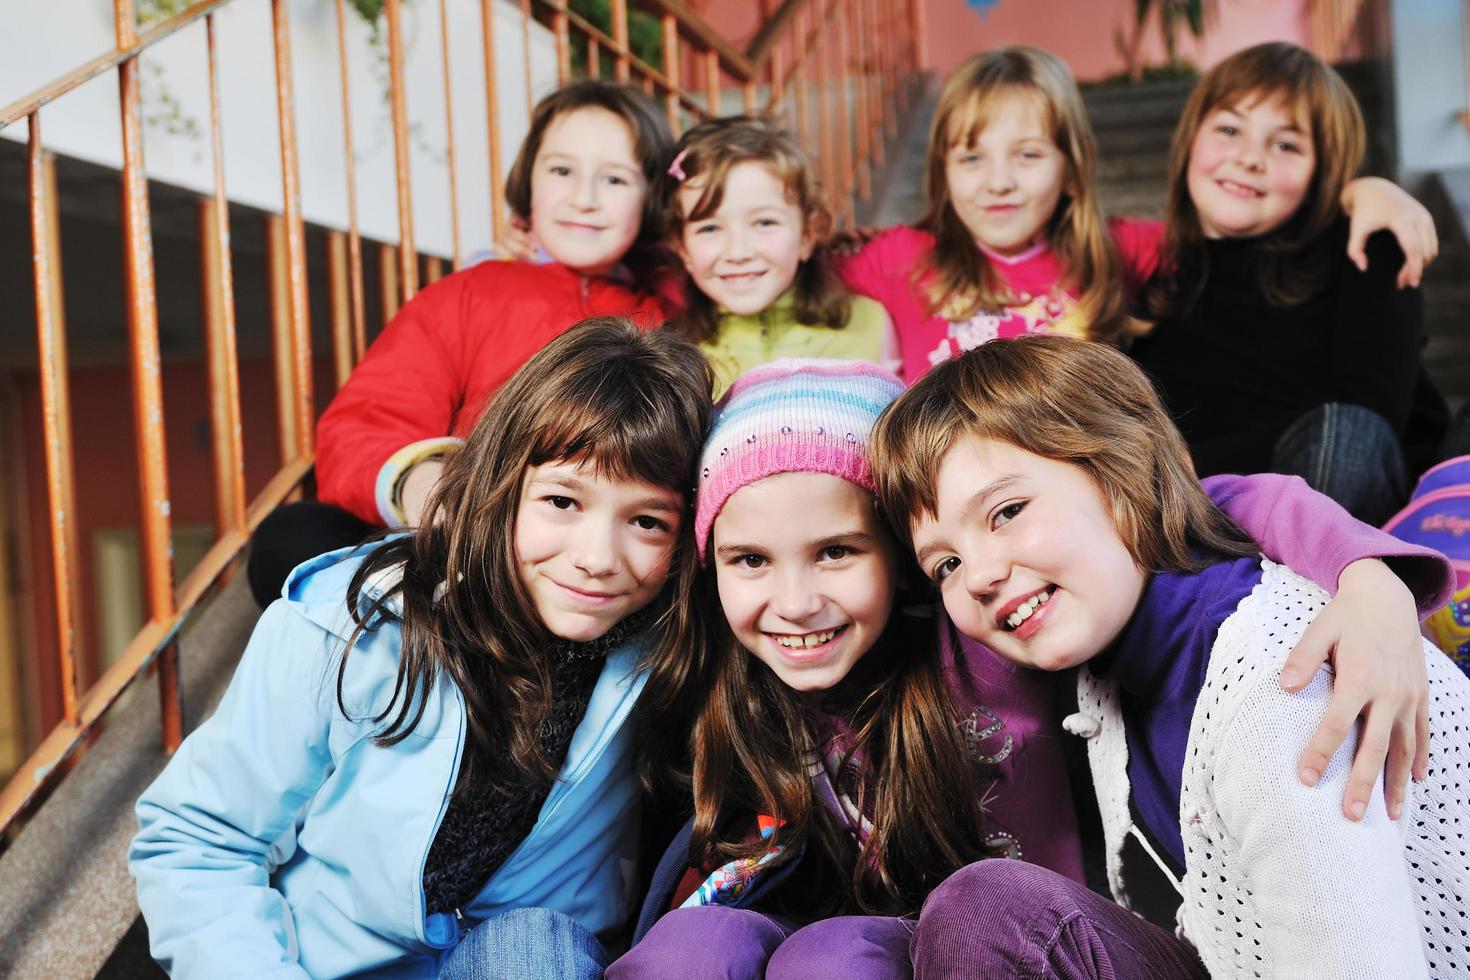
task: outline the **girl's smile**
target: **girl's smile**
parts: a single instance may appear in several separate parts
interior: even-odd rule
[[[720,306],[738,315],[755,315],[765,310],[792,286],[801,263],[811,256],[814,242],[806,232],[802,211],[791,199],[785,184],[764,162],[746,161],[731,165],[726,175],[719,208],[701,219],[686,222],[678,248],[685,267],[699,289]],[[697,175],[677,191],[686,217],[694,210],[705,191],[704,181]]]
[[[776,474],[742,487],[725,502],[713,527],[713,560],[721,605],[733,633],[742,646],[769,667],[786,686],[803,691],[827,690],[839,683],[875,643],[887,624],[896,586],[896,552],[890,535],[879,521],[871,494],[844,479],[825,473],[793,472]]]
[[[607,109],[590,106],[563,113],[548,125],[532,168],[531,227],[536,238],[554,260],[587,275],[606,274],[618,265],[639,234],[648,186],[635,152],[633,135],[625,121]]]
[[[959,630],[1016,663],[1048,670],[1064,669],[1086,661],[1113,641],[1133,614],[1146,579],[1115,529],[1110,506],[1087,474],[1076,465],[1035,455],[1008,443],[966,436],[957,440],[942,459],[936,484],[935,513],[914,522],[914,544],[921,567],[938,585],[947,611]]]
[[[1193,139],[1186,174],[1188,192],[1196,210],[1203,233],[1209,238],[1252,237],[1270,232],[1291,218],[1304,202],[1317,166],[1310,127],[1279,98],[1256,97],[1218,108],[1205,117]]]
[[[955,142],[946,155],[945,177],[951,205],[978,245],[1005,256],[1016,256],[1043,238],[1065,190],[1069,166],[1046,127],[1039,98],[1019,93],[999,97],[987,121],[971,142]]]
[[[643,608],[657,596],[666,579],[682,511],[682,498],[672,491],[639,482],[609,479],[573,463],[557,461],[530,468],[525,475],[515,526],[515,550],[522,582],[543,624],[554,636],[581,641],[595,639],[626,617]]]

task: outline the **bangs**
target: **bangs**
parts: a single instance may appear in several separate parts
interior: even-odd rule
[[[1311,107],[1321,102],[1320,93],[1322,87],[1318,79],[1306,77],[1274,79],[1270,85],[1256,85],[1235,88],[1217,93],[1206,109],[1206,115],[1220,109],[1250,108],[1264,104],[1279,103],[1302,132],[1314,136],[1318,125]]]
[[[691,429],[665,399],[652,399],[636,379],[609,379],[586,390],[570,392],[562,409],[541,424],[531,449],[529,464],[538,466],[558,460],[589,468],[598,476],[615,480],[641,482],[689,495],[695,456],[702,434]]]
[[[943,384],[935,383],[917,393],[912,389],[894,403],[880,418],[873,439],[874,467],[879,496],[890,524],[907,542],[914,520],[923,517],[934,517],[937,507],[937,481],[940,464],[957,439],[975,429],[976,420]],[[934,370],[943,371],[944,364]]]
[[[1007,83],[978,89],[954,109],[945,123],[943,133],[946,152],[957,147],[970,147],[975,145],[984,129],[993,121],[1003,100],[1009,98],[1023,99],[1040,119],[1044,135],[1060,146],[1060,122],[1054,105],[1036,88],[1030,85]]]
[[[786,200],[805,211],[809,209],[809,202],[802,200],[800,188],[801,163],[773,149],[771,157],[751,154],[725,155],[712,147],[714,158],[705,171],[697,157],[691,167],[695,172],[690,182],[705,181],[694,206],[682,219],[685,224],[704,220],[714,215],[723,202],[724,188],[731,169],[742,164],[753,163],[762,166],[781,183]]]

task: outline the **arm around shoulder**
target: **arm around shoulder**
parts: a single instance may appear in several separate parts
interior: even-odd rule
[[[301,815],[332,768],[328,734],[335,687],[331,655],[342,641],[305,620],[281,600],[263,614],[217,711],[186,739],[163,773],[145,792],[136,806],[140,829],[129,850],[129,870],[137,881],[139,904],[148,924],[152,954],[175,977],[255,976],[306,977],[299,964],[294,917],[284,897],[271,886],[271,873],[294,852]]]
[[[1296,757],[1324,715],[1332,695],[1332,674],[1324,667],[1307,687],[1294,695],[1283,692],[1275,682],[1275,670],[1261,670],[1224,732],[1211,782],[1214,805],[1236,860],[1233,870],[1251,892],[1266,964],[1289,965],[1292,974],[1317,978],[1378,977],[1412,978],[1428,976],[1406,864],[1402,828],[1387,816],[1382,791],[1374,790],[1365,819],[1352,823],[1340,811],[1358,741],[1355,734],[1336,752],[1317,786],[1306,787],[1296,779]]]

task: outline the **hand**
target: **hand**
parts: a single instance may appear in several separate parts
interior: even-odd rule
[[[1305,785],[1314,785],[1361,715],[1364,723],[1342,810],[1352,821],[1362,819],[1378,773],[1383,770],[1385,799],[1390,818],[1400,817],[1412,762],[1413,777],[1422,781],[1428,773],[1428,687],[1415,601],[1409,589],[1378,559],[1362,559],[1347,566],[1340,576],[1338,593],[1309,626],[1285,662],[1280,679],[1282,689],[1293,692],[1305,686],[1324,662],[1332,660],[1336,673],[1332,697],[1325,716],[1299,760],[1299,777]]]
[[[536,260],[539,245],[525,220],[517,216],[512,216],[508,222],[503,239],[494,243],[493,253],[497,259],[508,261],[519,261],[532,262]]]
[[[828,253],[841,257],[848,257],[856,254],[872,239],[878,235],[881,229],[869,227],[856,227],[832,232],[824,241],[823,246]]]
[[[1347,254],[1360,271],[1367,271],[1366,239],[1376,231],[1387,230],[1393,234],[1406,257],[1397,279],[1399,288],[1420,286],[1423,269],[1438,256],[1438,242],[1433,220],[1423,205],[1393,182],[1378,177],[1365,177],[1350,181],[1341,194],[1340,203],[1351,220]]]
[[[400,489],[400,502],[406,518],[406,526],[411,527],[421,526],[423,512],[431,493],[442,475],[444,464],[440,458],[430,458],[415,464],[404,477]]]

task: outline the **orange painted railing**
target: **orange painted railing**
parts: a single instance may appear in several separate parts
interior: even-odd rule
[[[26,120],[39,365],[63,718],[0,791],[0,834],[43,797],[119,695],[154,664],[159,677],[164,748],[172,752],[182,738],[175,636],[184,620],[240,554],[261,518],[295,491],[312,466],[314,409],[306,253],[297,153],[287,0],[202,0],[140,33],[134,0],[114,0],[116,46],[0,109],[0,128]],[[919,55],[920,8],[915,0],[789,0],[769,17],[747,50],[738,50],[679,0],[635,0],[636,7],[659,18],[662,41],[659,66],[638,58],[629,44],[629,0],[613,0],[610,35],[555,0],[516,0],[523,18],[522,40],[529,82],[531,20],[547,25],[554,37],[559,81],[572,76],[572,44],[583,46],[588,75],[637,81],[662,102],[673,127],[721,110],[723,93],[739,92],[730,108],[763,109],[786,120],[813,147],[838,217],[851,216],[854,199],[870,194],[873,167],[882,163],[883,133],[893,135]],[[78,690],[76,499],[54,162],[41,143],[45,106],[98,75],[116,71],[123,142],[122,183],[126,305],[137,450],[148,621],[102,676],[86,690]],[[202,18],[205,26],[214,192],[198,202],[217,531],[217,542],[183,581],[176,583],[170,550],[171,525],[148,185],[143,163],[138,57],[150,47]],[[223,174],[215,12],[226,3],[271,4],[283,209],[267,222],[281,467],[254,500],[246,500],[229,217]],[[334,0],[343,110],[343,175],[348,205],[348,229],[327,232],[327,289],[336,384],[345,379],[365,347],[364,251],[359,229],[343,0]],[[400,243],[378,252],[384,320],[417,291],[421,258],[415,248],[400,0],[385,0]],[[499,236],[506,220],[497,100],[502,79],[495,58],[494,4],[511,0],[479,0],[483,35],[492,229]],[[456,182],[457,162],[450,94],[454,68],[446,39],[442,52],[453,255],[423,261],[429,282],[462,261]],[[447,23],[446,0],[437,0],[441,27]]]

